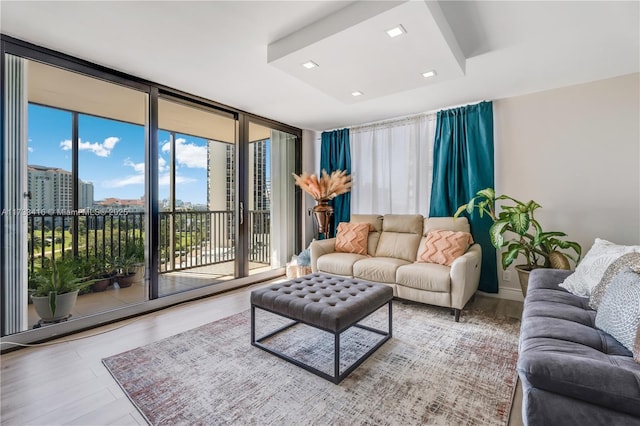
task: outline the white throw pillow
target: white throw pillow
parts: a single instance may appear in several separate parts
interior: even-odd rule
[[[640,323],[640,274],[633,272],[630,268],[618,274],[613,280],[606,292],[597,312],[595,323],[596,327],[611,335],[628,349],[633,352],[634,346]]]
[[[600,281],[607,267],[622,255],[633,252],[640,252],[640,246],[628,246],[618,245],[602,239],[596,238],[594,244],[581,261],[576,268],[575,272],[565,279],[559,286],[576,295],[584,297],[589,297],[593,289]]]

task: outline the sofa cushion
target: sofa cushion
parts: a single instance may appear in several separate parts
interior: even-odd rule
[[[521,328],[521,352],[539,347],[540,343],[548,344],[550,342],[555,342],[585,353],[590,353],[599,359],[604,361],[607,356],[620,356],[627,357],[631,355],[630,351],[608,334],[589,325],[582,324],[583,318],[578,318],[577,322],[567,318],[568,314],[563,318],[555,312],[559,318],[545,316],[545,307],[540,305],[539,309],[528,309],[527,314],[523,313],[523,324]],[[551,312],[553,307],[549,307]]]
[[[413,234],[390,232],[382,232],[378,244],[375,256],[378,257],[389,257],[401,259],[410,262],[415,261],[417,252],[421,237],[419,235]]]
[[[382,231],[382,226],[383,216],[379,215],[352,214],[349,220],[353,223],[368,223],[370,226],[370,230],[368,238],[367,253],[371,255],[375,254],[381,231]]]
[[[633,252],[621,256],[608,266],[603,275],[601,280],[593,289],[590,295],[589,304],[590,307],[597,310],[609,286],[616,275],[628,267],[634,266],[636,267],[640,267],[640,253]]]
[[[350,217],[350,222],[355,223],[368,223],[371,227],[371,231],[380,232],[382,231],[383,217],[382,215],[356,214],[352,214]]]
[[[529,342],[526,349],[522,349],[517,364],[518,371],[534,387],[606,407],[640,417],[640,388],[638,384],[638,366],[630,356],[605,355],[592,348],[571,342],[552,338],[539,338]]]
[[[367,246],[370,227],[369,223],[353,223],[343,222],[338,225],[335,243],[335,252],[352,253],[366,255],[367,253]]]
[[[451,287],[450,267],[433,263],[414,263],[398,267],[396,274],[396,280],[397,284],[421,290],[436,292],[449,292]]]
[[[574,274],[570,275],[560,286],[574,294],[588,297],[592,291],[602,278],[607,267],[623,254],[634,252],[640,252],[640,246],[628,246],[618,245],[602,239],[596,238],[593,246],[591,247],[582,260],[577,266]]]
[[[353,267],[353,276],[359,278],[370,281],[384,283],[395,283],[396,271],[400,266],[408,264],[409,262],[397,258],[375,257],[356,261]]]
[[[547,290],[536,290],[529,298],[529,292],[527,295],[527,302],[523,310],[523,316],[545,317],[569,320],[593,328],[595,323],[595,311],[589,310],[585,310],[582,305],[587,302],[570,301],[568,296],[578,297],[568,293],[564,294]],[[536,303],[538,301],[543,303]]]
[[[543,289],[541,288],[551,289],[563,293],[569,293],[564,289],[557,285],[562,282],[573,273],[573,271],[565,270],[541,268],[538,268],[531,271],[528,284],[527,296],[532,289]]]
[[[423,231],[423,215],[402,215],[386,214],[383,219],[383,232],[409,233],[414,234],[421,235]]]
[[[454,219],[453,217],[430,217],[424,219],[423,231],[423,235],[426,236],[430,231],[438,229],[454,231],[467,232],[471,232],[469,223],[467,217],[459,217]]]
[[[417,251],[421,236],[423,223],[423,217],[420,215],[389,215],[384,215],[383,224],[383,232],[381,233],[375,255],[377,257],[386,257],[402,259],[411,262],[415,261]]]
[[[439,229],[430,231],[426,238],[418,255],[418,262],[430,263],[434,263],[442,265],[451,266],[454,260],[463,255],[473,243],[473,239],[470,233],[454,231],[444,230]]]
[[[367,256],[358,254],[348,253],[330,253],[319,257],[317,261],[317,266],[318,270],[326,273],[338,275],[349,276],[349,277],[353,276],[353,266],[357,261],[368,258]]]
[[[628,349],[632,351],[640,325],[640,275],[629,268],[616,276],[609,287],[601,303],[595,319],[595,325],[615,338]]]

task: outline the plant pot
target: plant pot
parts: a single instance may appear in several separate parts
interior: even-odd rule
[[[111,285],[113,276],[107,275],[103,275],[100,280],[93,283],[90,287],[93,292],[100,292],[104,291],[109,287],[107,286]]]
[[[77,290],[72,292],[56,295],[56,307],[55,312],[51,312],[51,309],[48,296],[32,296],[33,305],[37,313],[44,322],[55,322],[67,318],[75,305],[79,291]]]
[[[526,297],[528,287],[528,283],[530,272],[534,269],[542,267],[540,266],[528,267],[527,265],[516,265],[515,268],[517,270],[521,287],[522,292],[524,297]]]
[[[144,281],[145,268],[143,264],[142,264],[135,267],[135,278],[134,282],[140,282]]]
[[[121,275],[117,276],[117,280],[119,288],[124,288],[131,287],[134,282],[136,282],[136,272],[125,275]]]

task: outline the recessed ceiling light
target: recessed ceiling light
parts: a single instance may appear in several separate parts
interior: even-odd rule
[[[387,35],[392,38],[399,36],[405,33],[406,33],[406,31],[402,25],[398,25],[390,29],[386,30]]]
[[[432,70],[422,73],[422,76],[426,78],[430,78],[435,76],[437,75],[435,70]]]
[[[311,69],[319,66],[318,64],[310,60],[308,61],[303,63],[302,66],[307,69]]]
[[[355,91],[351,93],[352,96],[357,97],[363,95],[363,93],[359,91]]]

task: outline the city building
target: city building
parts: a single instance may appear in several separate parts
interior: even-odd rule
[[[71,172],[60,168],[36,165],[28,165],[28,189],[30,196],[28,206],[29,210],[69,210],[73,209],[73,180]],[[92,183],[78,180],[78,208],[83,208],[93,206],[94,187]]]

